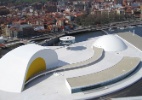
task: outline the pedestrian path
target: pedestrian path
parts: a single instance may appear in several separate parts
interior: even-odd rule
[[[128,42],[135,46],[137,48],[142,51],[142,38],[136,34],[134,33],[128,32],[125,32],[121,33],[117,33],[117,35],[124,39]]]
[[[140,59],[136,57],[123,57],[122,60],[113,66],[109,68],[102,71],[95,73],[93,73],[86,75],[70,78],[65,79],[67,80],[68,86],[70,86],[69,90],[70,90],[71,93],[77,92],[84,91],[88,90],[89,87],[89,90],[93,88],[94,87],[101,87],[106,85],[107,84],[112,84],[118,81],[119,81],[129,75],[136,69],[140,62]]]

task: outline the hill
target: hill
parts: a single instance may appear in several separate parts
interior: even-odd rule
[[[13,3],[20,2],[18,3],[22,2],[20,3],[24,2],[31,3],[37,2],[41,2],[52,1],[58,1],[56,0],[0,0],[1,3]]]

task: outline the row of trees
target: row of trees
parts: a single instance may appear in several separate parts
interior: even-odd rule
[[[83,15],[76,18],[75,21],[78,25],[87,26],[92,25],[103,24],[107,24],[113,22],[124,21],[126,19],[126,15],[122,14],[118,14],[115,12],[103,12],[105,13],[95,14],[83,14]]]

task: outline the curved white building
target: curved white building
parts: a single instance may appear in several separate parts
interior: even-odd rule
[[[102,48],[106,51],[121,51],[126,49],[127,47],[125,43],[119,38],[117,36],[111,35],[106,35],[102,36],[94,42],[93,46],[100,48]]]
[[[47,47],[40,46],[35,44],[29,44],[27,45],[21,46],[9,52],[4,56],[0,59],[0,79],[1,81],[0,86],[0,90],[11,92],[20,92],[23,90],[25,82],[32,77],[37,74],[43,71],[56,67],[58,62],[58,57],[55,51],[47,48]]]

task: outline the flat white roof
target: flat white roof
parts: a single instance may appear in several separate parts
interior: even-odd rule
[[[101,60],[97,63],[88,67],[83,68],[74,70],[66,71],[55,73],[52,75],[48,75],[40,77],[33,81],[28,84],[27,85],[25,90],[21,93],[12,93],[1,91],[0,92],[0,98],[3,100],[45,100],[49,99],[50,100],[56,100],[58,97],[58,100],[68,100],[77,99],[80,97],[85,98],[88,96],[94,96],[94,93],[84,95],[86,94],[82,93],[76,93],[71,95],[68,90],[65,83],[65,79],[67,78],[79,76],[100,71],[110,67],[114,65],[121,60],[123,56],[138,57],[142,59],[142,52],[135,48],[130,44],[126,41],[124,41],[128,47],[127,48],[126,50],[117,52],[105,52],[103,59]],[[93,37],[95,38],[90,38],[87,40],[82,42],[76,43],[70,46],[72,48],[69,50],[64,47],[48,47],[52,49],[53,49],[57,52],[58,56],[59,62],[58,66],[62,66],[64,65],[73,63],[85,60],[89,58],[93,55],[93,49],[91,49],[92,43],[99,37]]]
[[[62,41],[71,41],[75,40],[75,37],[73,36],[65,36],[58,38]]]

